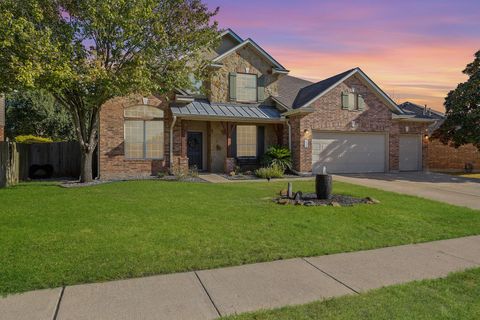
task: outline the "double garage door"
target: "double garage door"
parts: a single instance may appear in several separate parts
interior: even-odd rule
[[[314,132],[312,144],[312,158],[313,172],[316,173],[322,172],[324,165],[329,173],[365,173],[386,172],[388,168],[387,154],[388,155],[387,135],[383,133],[350,133],[328,132]],[[409,171],[419,170],[421,161],[421,155],[418,136],[405,135],[400,137],[400,170]]]

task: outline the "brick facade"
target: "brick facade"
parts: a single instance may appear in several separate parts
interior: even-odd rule
[[[124,141],[124,109],[130,107],[144,104],[143,97],[118,98],[113,99],[106,103],[102,108],[100,116],[100,125],[99,134],[100,138],[99,147],[99,162],[100,176],[102,179],[145,176],[156,175],[157,173],[166,169],[169,163],[169,132],[171,121],[171,114],[167,106],[165,99],[153,96],[149,97],[146,105],[159,108],[165,111],[164,134],[164,159],[160,160],[130,160],[125,158]],[[176,155],[180,156],[178,144],[173,146],[176,151]],[[175,128],[177,132],[181,129],[178,123]]]
[[[270,63],[260,56],[251,48],[247,46],[228,56],[222,60],[222,67],[213,71],[207,86],[209,93],[208,99],[212,102],[229,102],[229,75],[231,72],[255,74],[264,78],[265,90],[265,97],[278,95],[278,84],[277,80],[282,76],[278,74],[274,75],[271,70],[272,68]]]
[[[5,133],[4,133],[5,131],[3,126],[0,126],[0,142],[5,141]]]
[[[460,172],[464,170],[466,162],[474,165],[474,171],[480,172],[480,152],[474,145],[467,145],[456,148],[446,145],[437,140],[427,142],[428,164],[428,169],[434,171],[456,172],[456,171]]]
[[[314,102],[311,106],[315,112],[305,115],[291,116],[290,121],[292,133],[292,149],[294,169],[300,173],[312,172],[312,145],[313,131],[356,132],[373,132],[387,134],[389,151],[388,166],[390,171],[399,171],[399,139],[401,133],[416,134],[423,134],[427,128],[426,124],[415,122],[400,122],[392,119],[392,113],[379,97],[360,80],[359,76],[355,75],[345,81]],[[351,91],[354,87],[356,91],[362,91],[366,106],[363,111],[351,111],[342,109],[341,93],[345,91]],[[426,158],[426,150],[425,145],[423,149],[424,161]],[[304,140],[308,140],[308,148],[304,144]]]

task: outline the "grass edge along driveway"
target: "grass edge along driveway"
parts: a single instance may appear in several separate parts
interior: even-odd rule
[[[146,181],[135,181],[109,184],[77,189],[64,189],[50,183],[30,183],[0,190],[0,295],[73,284],[99,282],[160,274],[206,269],[299,257],[305,257],[453,238],[480,234],[480,215],[478,211],[413,197],[337,182],[334,192],[362,197],[370,196],[381,200],[380,205],[362,205],[348,208],[280,206],[270,201],[287,182],[227,184],[210,184]],[[294,189],[313,193],[315,183],[311,181],[294,182]]]

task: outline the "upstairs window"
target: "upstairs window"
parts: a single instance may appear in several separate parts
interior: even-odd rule
[[[245,157],[252,158],[257,156],[257,127],[252,125],[237,125],[237,157]]]
[[[265,95],[264,76],[257,76],[256,74],[238,73],[230,73],[229,78],[229,101],[236,101],[246,103],[252,103],[261,102],[265,100]]]
[[[163,159],[164,155],[164,114],[163,110],[154,107],[142,105],[143,106],[136,106],[124,109],[124,115],[125,119],[124,126],[124,133],[125,155],[126,159],[138,159],[142,160],[147,159]]]
[[[342,109],[353,111],[357,111],[357,110],[361,111],[365,109],[365,103],[363,94],[356,92],[343,92],[341,98]]]

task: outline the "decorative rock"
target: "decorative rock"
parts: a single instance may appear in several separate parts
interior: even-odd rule
[[[282,205],[286,205],[290,203],[290,200],[288,199],[279,199],[277,203]]]
[[[300,206],[304,205],[304,201],[300,200],[296,200],[294,201],[295,205]]]
[[[380,201],[376,199],[371,197],[367,197],[366,200],[369,202],[367,203],[374,204],[380,204]]]
[[[315,202],[311,201],[307,201],[303,203],[305,204],[303,205],[308,206],[316,206]]]
[[[335,201],[334,201],[330,203],[331,206],[336,207],[341,207],[341,204]]]
[[[286,189],[284,189],[280,191],[280,196],[283,197],[287,197],[288,195],[288,190]]]
[[[293,190],[292,183],[290,182],[288,183],[287,194],[288,198],[291,198],[289,199],[293,198]]]
[[[298,201],[302,200],[302,192],[300,191],[296,193],[294,197],[295,202],[296,201]]]

